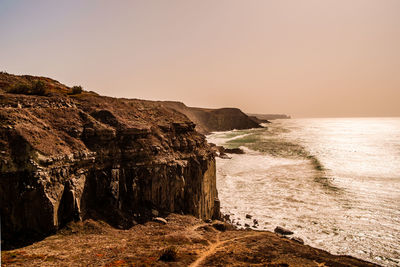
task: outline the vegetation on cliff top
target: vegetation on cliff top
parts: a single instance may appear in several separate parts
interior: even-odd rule
[[[0,90],[3,90],[5,92],[15,94],[29,95],[46,96],[54,94],[60,94],[65,96],[70,95],[77,95],[83,93],[87,95],[99,95],[92,91],[84,91],[81,85],[69,87],[53,79],[45,77],[34,76],[28,75],[17,75],[9,74],[3,71],[4,72],[0,72]]]

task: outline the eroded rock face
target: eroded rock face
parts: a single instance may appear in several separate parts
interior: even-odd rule
[[[137,100],[116,99],[92,95],[39,97],[3,93],[0,97],[0,189],[2,238],[6,242],[20,237],[48,235],[72,220],[82,220],[88,218],[102,218],[118,228],[128,228],[138,221],[145,220],[152,216],[151,210],[155,209],[161,212],[171,212],[192,214],[205,220],[219,215],[219,206],[216,187],[215,158],[203,135],[197,133],[194,129],[195,125],[183,115],[153,102]]]
[[[229,108],[211,109],[205,108],[189,107],[184,104],[180,102],[168,101],[162,101],[161,104],[167,107],[171,108],[180,112],[184,114],[194,122],[196,123],[196,130],[204,134],[208,134],[214,131],[226,131],[235,129],[239,129],[262,128],[260,122],[248,116],[239,109],[235,108]]]

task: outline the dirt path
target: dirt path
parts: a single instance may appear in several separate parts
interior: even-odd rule
[[[201,254],[199,258],[189,266],[191,267],[195,267],[199,266],[200,263],[208,256],[214,253],[215,253],[217,247],[223,243],[223,242],[220,241],[220,238],[221,232],[218,232],[216,236],[216,242],[210,244],[208,250],[207,250]]]
[[[215,253],[218,247],[228,242],[249,237],[259,235],[257,234],[251,234],[240,237],[233,238],[222,241],[220,241],[221,232],[218,232],[216,238],[216,242],[210,244],[208,250],[202,253],[198,259],[189,266],[192,267],[197,267],[201,263],[209,256]]]

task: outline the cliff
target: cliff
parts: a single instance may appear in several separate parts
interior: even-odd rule
[[[260,124],[263,123],[271,123],[269,120],[265,119],[261,119],[255,116],[250,116],[249,114],[249,118],[250,118],[254,121]]]
[[[236,129],[240,129],[261,128],[258,121],[251,118],[244,113],[239,109],[235,108],[231,108],[209,109],[204,108],[188,107],[184,104],[180,102],[166,101],[160,102],[165,106],[174,109],[184,114],[196,124],[196,130],[203,134],[207,134],[214,131],[226,131]]]
[[[255,117],[260,120],[267,120],[284,119],[288,119],[292,118],[288,115],[282,114],[255,114],[247,113],[248,116]]]
[[[202,219],[208,219],[219,214],[217,197],[214,156],[203,135],[196,132],[194,124],[185,116],[156,102],[105,97],[86,92],[70,95],[72,89],[48,78],[12,75],[0,72],[0,182],[1,236],[5,243],[41,237],[52,233],[69,222],[93,218],[99,218],[118,228],[126,228],[157,215],[170,212],[190,214]]]

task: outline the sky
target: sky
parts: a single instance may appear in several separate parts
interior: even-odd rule
[[[400,116],[400,0],[240,0],[152,0],[134,1],[70,0],[66,1],[38,0],[0,0],[0,71],[16,74],[27,74],[51,77],[69,86],[81,85],[86,89],[110,96],[156,100],[179,100],[190,106],[217,108],[224,107],[237,107],[246,112],[257,113],[283,113],[298,117],[323,117]]]

